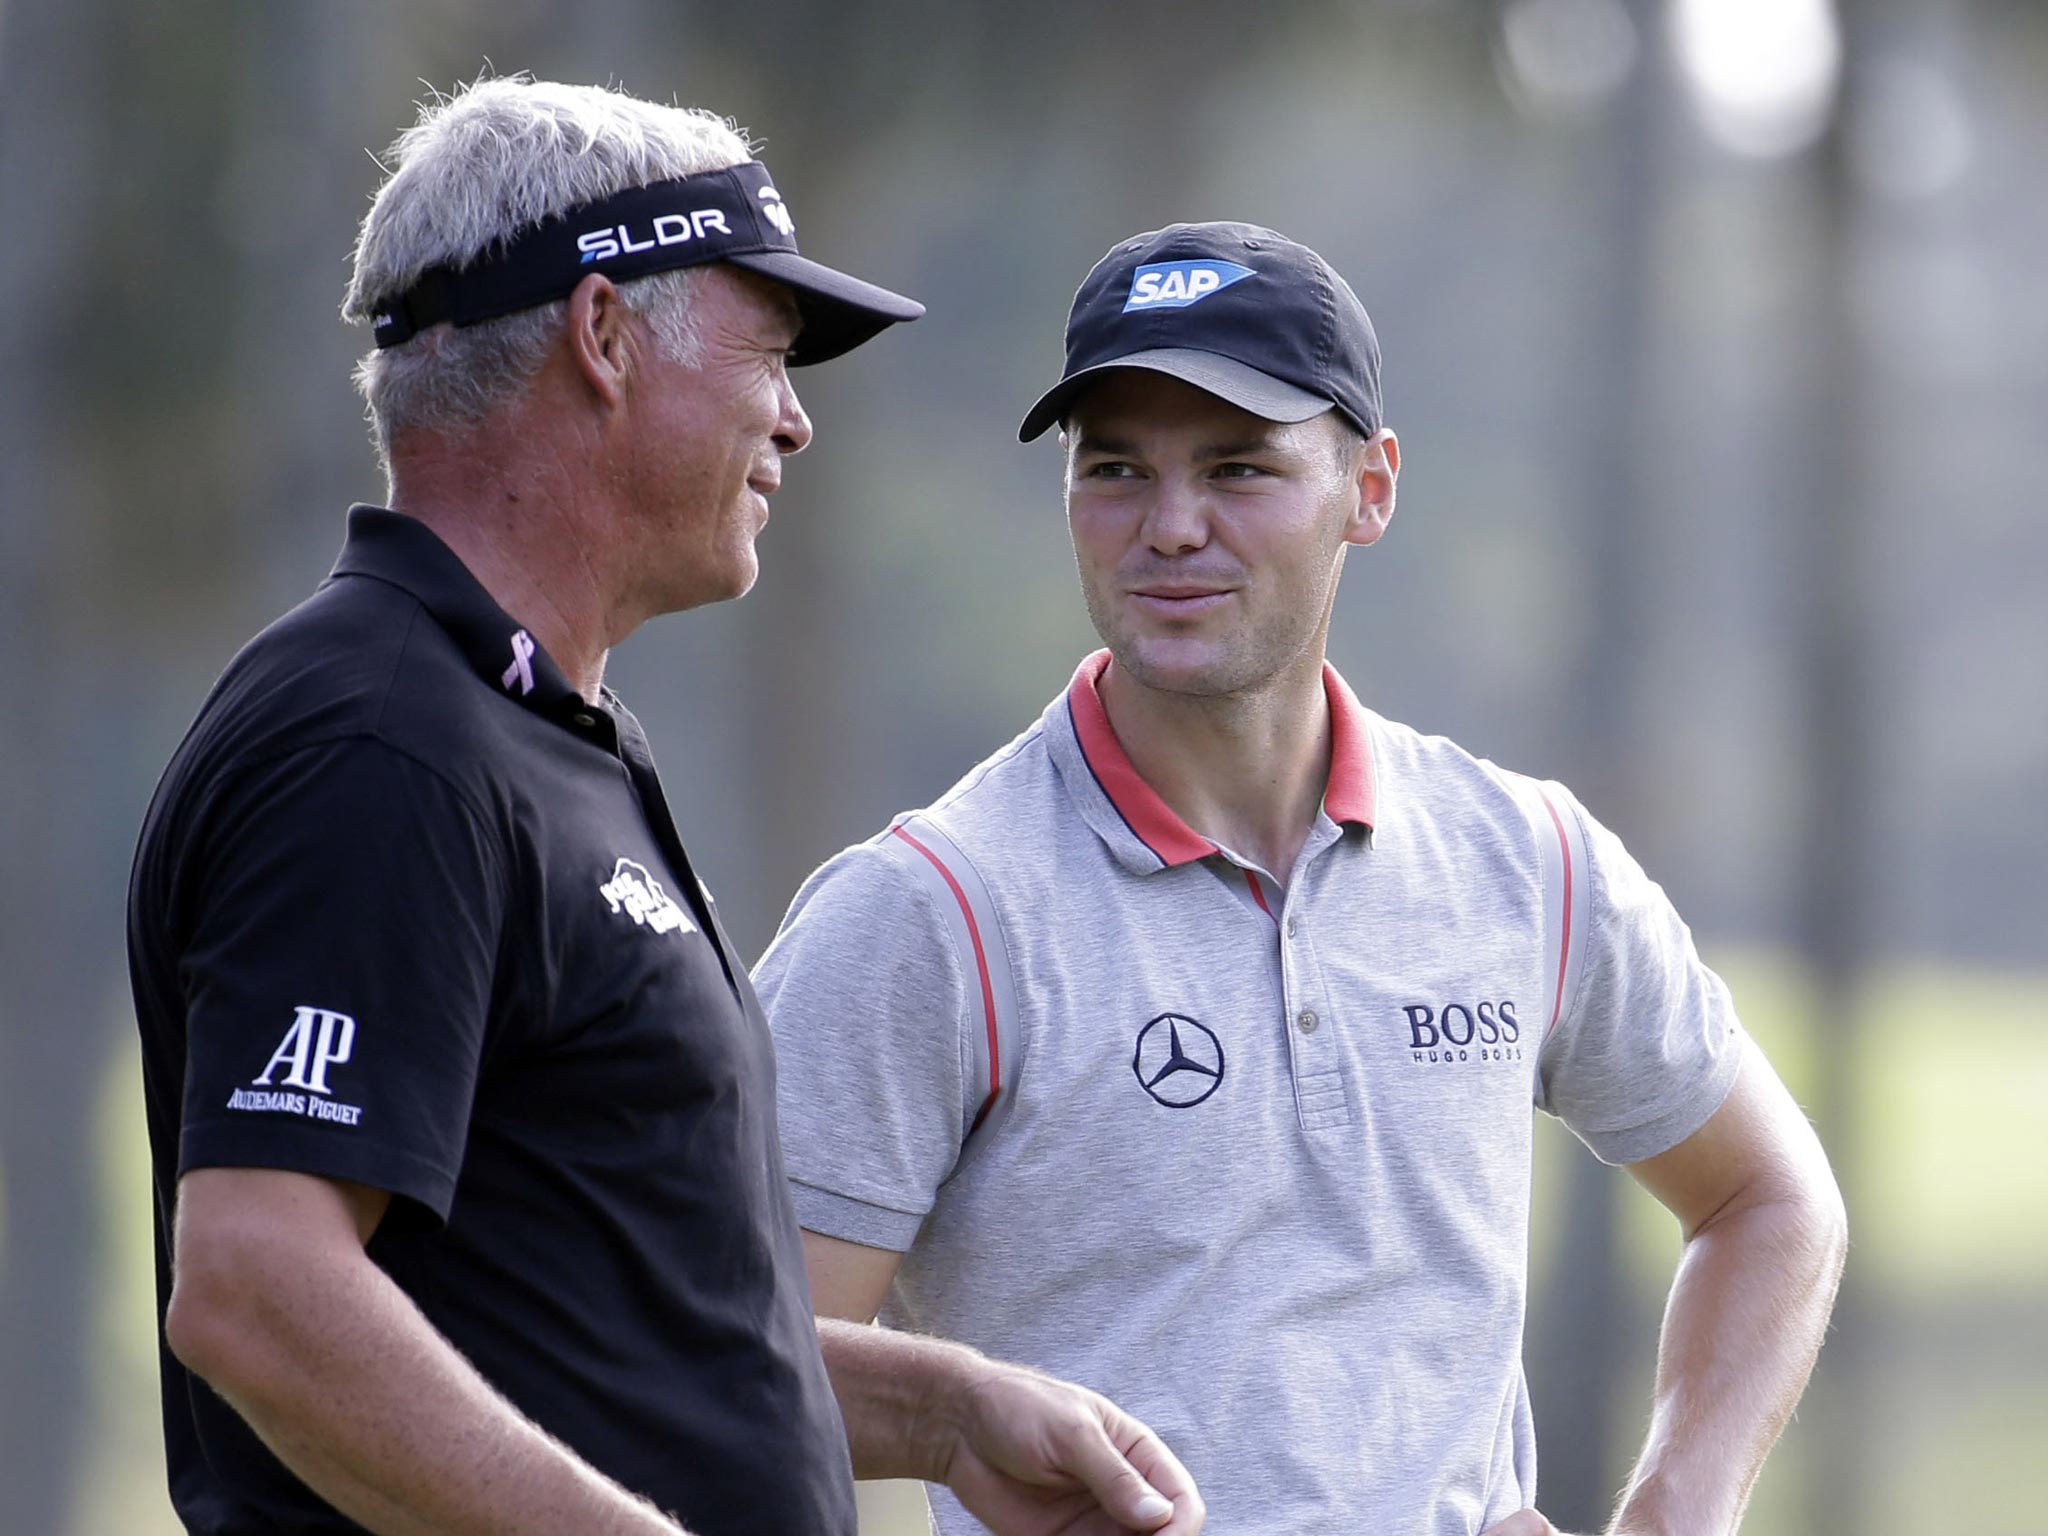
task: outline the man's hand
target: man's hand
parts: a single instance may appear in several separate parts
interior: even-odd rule
[[[944,1483],[995,1536],[1104,1536],[1131,1531],[1170,1536],[1196,1536],[1207,1514],[1190,1474],[1150,1429],[1094,1392],[1026,1368],[991,1360],[966,1346],[821,1315],[818,1327],[825,1360],[846,1426],[856,1478],[911,1478]],[[813,1253],[813,1287],[823,1275],[827,1300],[858,1311],[828,1265],[822,1272]],[[807,1241],[820,1245],[833,1242],[807,1233]]]
[[[1095,1393],[1021,1367],[987,1362],[984,1375],[963,1393],[955,1440],[940,1477],[974,1516],[1001,1536],[1104,1536],[1121,1531],[1158,1532],[1165,1536],[1191,1536],[1202,1528],[1206,1511],[1191,1476],[1151,1430]]]

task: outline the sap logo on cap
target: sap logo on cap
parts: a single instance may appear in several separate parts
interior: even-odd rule
[[[1187,307],[1255,273],[1253,269],[1221,260],[1184,260],[1137,267],[1123,312],[1136,310]]]

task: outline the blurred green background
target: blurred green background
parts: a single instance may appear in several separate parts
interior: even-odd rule
[[[742,946],[756,952],[810,867],[941,788],[1032,717],[1091,644],[1059,515],[1056,450],[1013,441],[1021,409],[1054,376],[1071,289],[1114,239],[1178,218],[1247,217],[1314,244],[1348,275],[1376,318],[1406,474],[1391,538],[1351,565],[1331,651],[1368,704],[1520,768],[1566,779],[1671,891],[1831,1146],[1852,1207],[1849,1283],[1812,1392],[1759,1487],[1750,1533],[1859,1533],[1876,1526],[2011,1536],[2048,1529],[2038,1452],[2048,1435],[2048,649],[2048,283],[2048,13],[2034,0],[1332,0],[1317,3],[654,3],[0,0],[0,1533],[168,1533],[158,1432],[146,1169],[120,928],[126,864],[149,788],[211,679],[241,641],[326,572],[348,502],[382,493],[347,373],[367,341],[336,318],[349,246],[387,144],[429,89],[518,68],[718,108],[757,134],[811,252],[927,300],[929,318],[799,382],[819,438],[790,468],[747,600],[653,625],[615,656],[609,677],[648,724],[685,833]],[[1596,1526],[1639,1437],[1675,1230],[1655,1206],[1544,1127],[1528,1345],[1548,1512],[1569,1528]],[[899,1500],[870,1530],[916,1529]]]

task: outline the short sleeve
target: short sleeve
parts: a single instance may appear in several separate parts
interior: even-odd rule
[[[271,1167],[355,1181],[413,1199],[445,1221],[461,1168],[506,904],[502,854],[470,804],[442,777],[386,744],[364,738],[318,745],[236,772],[205,819],[178,958],[188,1037],[179,1172],[206,1166]]]
[[[848,849],[823,866],[804,884],[753,976],[777,1049],[778,1113],[798,1221],[809,1230],[874,1247],[907,1251],[961,1152],[967,1061],[963,1044],[970,999],[948,929],[925,887],[883,847],[871,843]]]
[[[1584,868],[1573,873],[1586,881],[1582,933],[1572,935],[1578,980],[1545,1044],[1538,1065],[1537,1104],[1562,1119],[1604,1162],[1624,1165],[1664,1152],[1698,1130],[1724,1101],[1739,1067],[1745,1039],[1726,986],[1700,959],[1690,932],[1659,885],[1649,878],[1614,834],[1594,820],[1561,785],[1546,786],[1564,813],[1575,818]]]

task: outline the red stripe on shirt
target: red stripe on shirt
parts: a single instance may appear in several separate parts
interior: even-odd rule
[[[1561,1016],[1571,937],[1574,874],[1570,842],[1558,812],[1549,795],[1539,789],[1559,839],[1564,875],[1560,953],[1553,1013],[1546,1035],[1557,1026]]]
[[[945,863],[899,824],[891,830],[926,858],[940,874],[956,900],[966,924],[978,969],[985,1023],[989,1061],[989,1092],[970,1129],[977,1129],[992,1107],[1001,1087],[1001,1068],[996,1014],[991,976],[979,927],[970,903],[962,887]]]
[[[1277,919],[1264,896],[1258,879],[1255,873],[1249,869],[1242,870],[1251,893],[1258,906],[1277,924]]]

